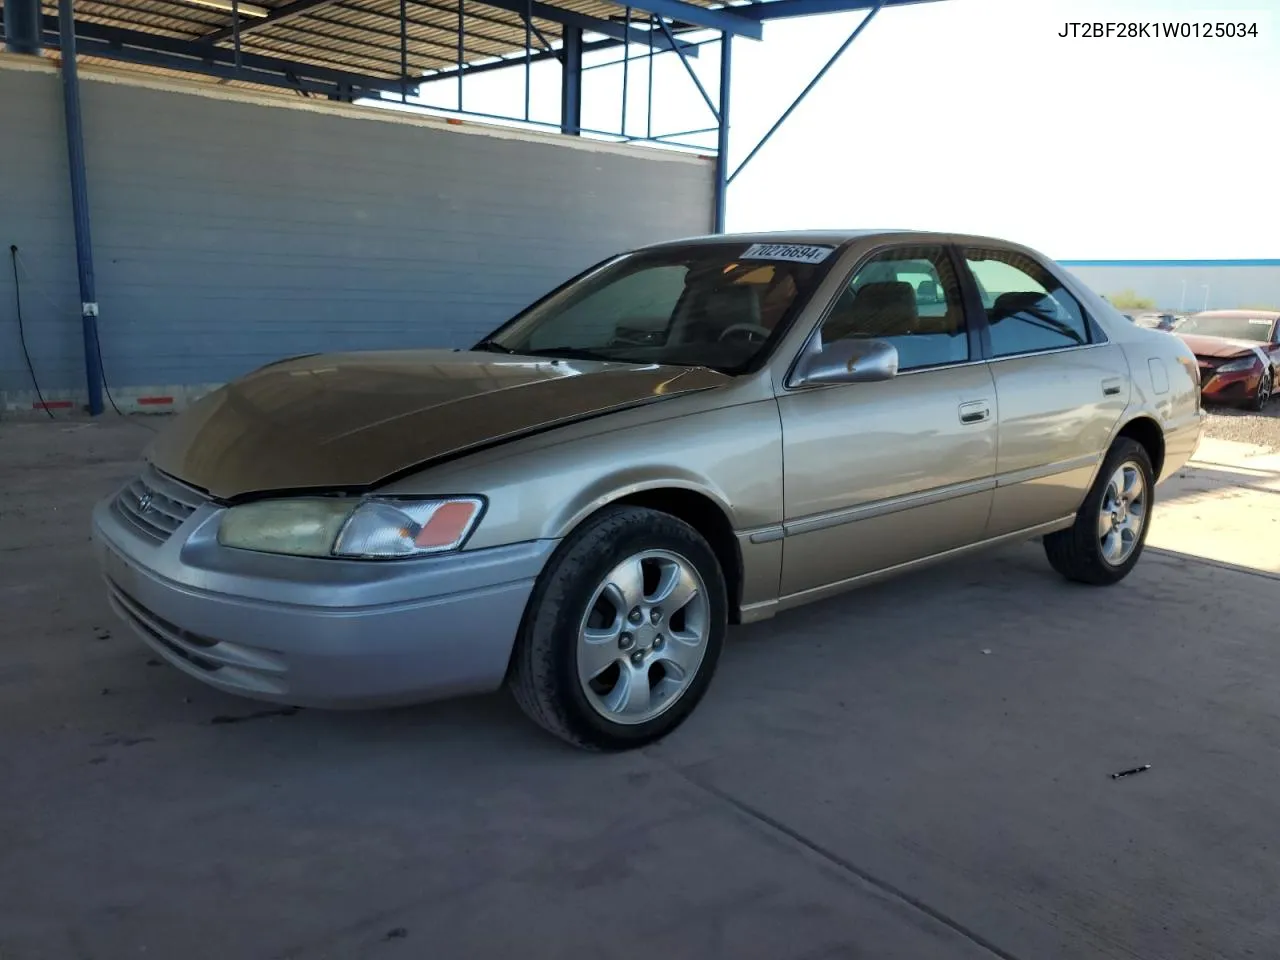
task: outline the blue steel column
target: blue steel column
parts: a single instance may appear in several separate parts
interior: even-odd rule
[[[4,0],[5,47],[9,52],[19,54],[36,54],[40,52],[41,44],[41,9],[40,0]]]
[[[562,35],[563,39],[563,56],[561,126],[562,133],[570,135],[580,135],[582,110],[583,44],[583,30],[578,27],[564,26]]]
[[[714,232],[722,234],[725,230],[725,225],[728,179],[730,110],[731,66],[731,35],[724,31],[721,36],[721,50],[717,155],[715,169],[715,213]]]
[[[103,412],[102,370],[97,331],[97,306],[93,265],[76,54],[73,0],[59,0],[60,55],[64,94],[64,106],[80,294],[82,306],[82,324],[89,412],[96,416]]]

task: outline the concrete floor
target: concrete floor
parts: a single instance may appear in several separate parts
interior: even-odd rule
[[[503,695],[379,714],[253,715],[261,707],[213,692],[161,665],[109,614],[87,546],[90,503],[132,473],[147,432],[133,422],[0,424],[0,832],[0,958],[38,958],[622,958],[842,959],[1280,957],[1280,836],[1274,826],[1280,786],[1279,463],[1227,443],[1201,452],[1210,462],[1164,489],[1149,552],[1123,587],[1103,591],[1069,585],[1052,575],[1036,543],[958,562],[734,631],[711,693],[684,729],[657,746],[620,757],[571,752],[527,724]],[[1149,762],[1150,771],[1115,781],[1108,774]]]

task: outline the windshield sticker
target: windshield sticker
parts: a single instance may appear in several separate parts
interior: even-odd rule
[[[813,264],[821,263],[829,256],[833,248],[829,246],[775,243],[758,243],[752,245],[741,255],[739,259],[762,259],[797,262]]]
[[[1257,319],[1251,318],[1247,321],[1252,325],[1270,325],[1272,321],[1264,318],[1259,318]]]

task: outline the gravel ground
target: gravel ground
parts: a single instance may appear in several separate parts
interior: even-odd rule
[[[1250,443],[1266,447],[1272,452],[1280,451],[1280,402],[1273,402],[1262,414],[1229,407],[1207,407],[1209,414],[1206,436],[1218,439]]]

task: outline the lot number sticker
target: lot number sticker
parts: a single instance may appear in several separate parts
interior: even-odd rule
[[[788,261],[814,264],[822,262],[829,256],[833,248],[829,246],[771,243],[758,243],[751,246],[741,255],[740,259],[762,259]]]

